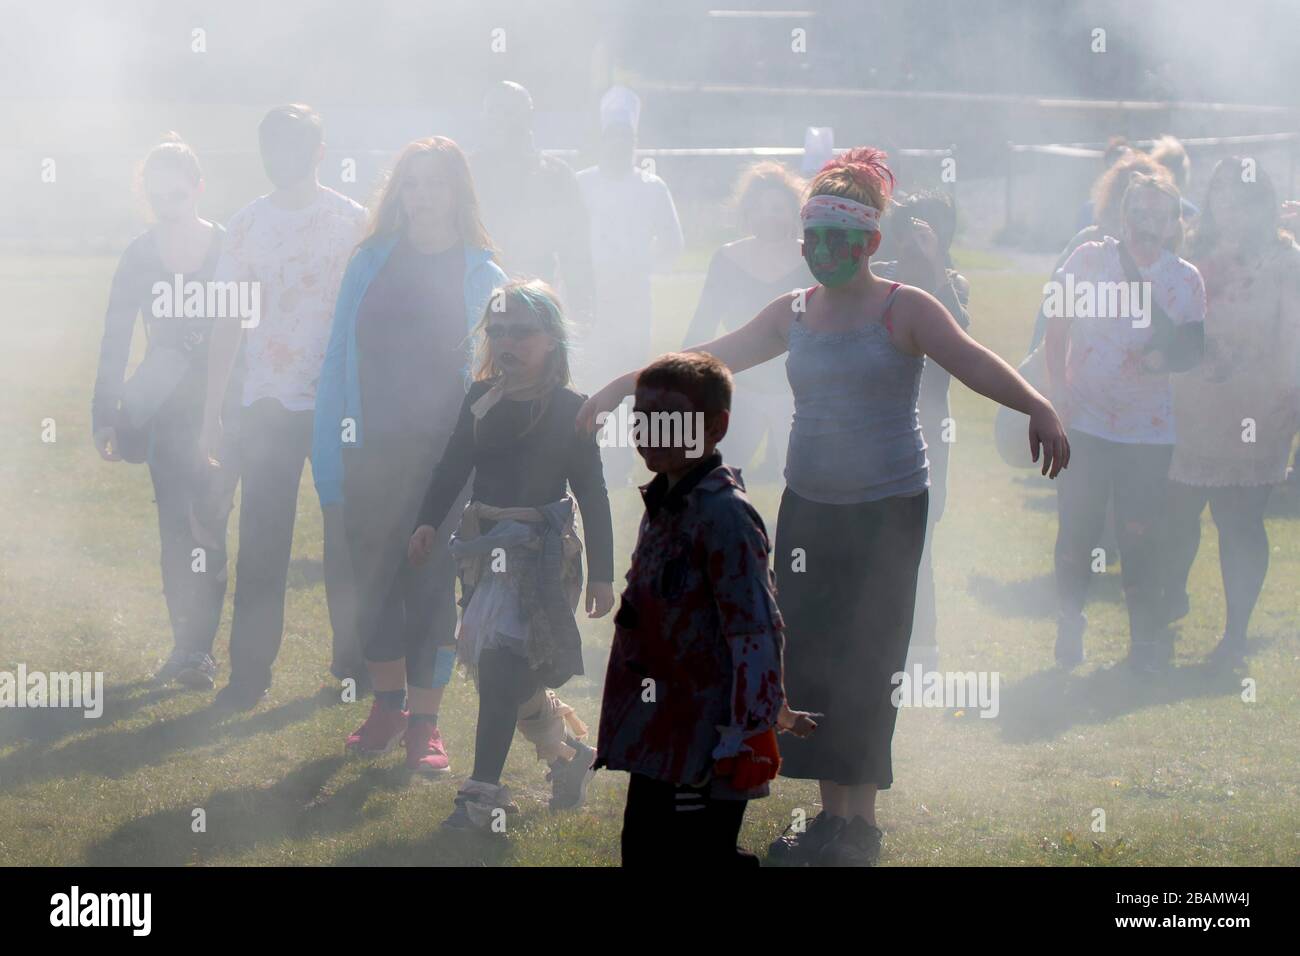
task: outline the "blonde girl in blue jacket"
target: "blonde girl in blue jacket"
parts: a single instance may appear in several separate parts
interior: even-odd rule
[[[451,530],[440,534],[432,561],[416,568],[405,555],[428,478],[454,427],[468,382],[469,334],[505,275],[493,260],[494,248],[483,226],[468,163],[456,143],[442,136],[412,141],[401,151],[374,207],[371,229],[354,253],[342,281],[318,389],[312,455],[313,476],[322,505],[342,501],[345,535],[357,585],[357,626],[375,698],[368,717],[345,743],[349,753],[380,754],[402,741],[409,771],[434,776],[449,772],[449,760],[437,727],[438,709],[453,667],[456,619],[455,566],[445,544]]]

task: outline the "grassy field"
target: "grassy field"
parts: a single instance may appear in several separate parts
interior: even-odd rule
[[[439,831],[471,762],[475,705],[473,688],[458,674],[441,712],[455,775],[438,783],[411,782],[397,754],[370,763],[344,759],[342,742],[369,704],[339,704],[327,671],[329,633],[321,571],[321,521],[309,475],[304,475],[287,606],[285,639],[270,697],[253,712],[221,718],[210,714],[211,694],[151,687],[148,677],[171,646],[157,564],[157,528],[146,469],[99,461],[89,438],[89,397],[112,260],[68,257],[0,259],[0,300],[8,303],[0,334],[0,669],[105,671],[109,698],[100,720],[57,711],[0,710],[0,862],[7,864],[229,864],[608,865],[616,863],[625,774],[598,773],[585,810],[555,816],[547,811],[543,768],[518,738],[505,775],[522,808],[503,839]],[[1050,573],[1056,513],[1048,481],[1003,465],[991,448],[992,405],[956,385],[953,400],[957,428],[948,508],[936,541],[940,635],[944,669],[999,671],[1002,712],[993,720],[968,712],[908,709],[901,713],[894,748],[896,785],[880,799],[887,865],[1002,865],[1295,864],[1300,858],[1298,533],[1295,503],[1279,499],[1269,520],[1273,563],[1252,631],[1255,701],[1243,702],[1240,677],[1211,675],[1199,663],[1215,641],[1224,613],[1212,527],[1193,570],[1193,611],[1182,624],[1174,670],[1158,679],[1138,680],[1112,665],[1126,653],[1126,625],[1116,566],[1094,586],[1086,666],[1068,675],[1053,670]],[[1042,279],[993,254],[969,255],[974,333],[1011,360],[1021,357]],[[815,787],[782,779],[770,799],[751,804],[742,839],[759,851],[800,811],[817,813]],[[564,688],[563,696],[593,723],[612,625],[582,619],[589,676]],[[682,274],[658,285],[656,345],[677,345],[701,277]],[[633,489],[614,491],[617,575],[625,570],[641,506]],[[761,483],[749,491],[772,530],[781,486]],[[225,663],[230,607],[215,652]],[[206,811],[206,833],[191,831],[194,809]],[[44,419],[54,419],[56,442],[41,441]],[[1105,810],[1106,832],[1093,832],[1094,809]]]

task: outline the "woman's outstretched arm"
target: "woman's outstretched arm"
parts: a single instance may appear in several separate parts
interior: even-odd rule
[[[896,311],[896,325],[902,345],[928,356],[973,390],[1005,406],[1030,416],[1029,441],[1032,461],[1038,462],[1042,450],[1042,473],[1054,478],[1069,462],[1069,445],[1064,428],[1051,403],[1028,383],[1003,359],[968,335],[937,300],[922,290],[906,287],[899,294],[901,308]]]
[[[783,354],[787,348],[786,332],[793,315],[794,294],[785,294],[772,302],[741,328],[705,343],[684,349],[691,352],[707,352],[722,361],[734,374],[761,364]],[[611,413],[628,395],[633,394],[639,369],[620,376],[593,394],[580,409],[577,420],[578,430],[593,431],[599,424],[597,418],[602,412]]]

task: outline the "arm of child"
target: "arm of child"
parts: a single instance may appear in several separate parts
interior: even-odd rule
[[[751,506],[737,498],[723,502],[711,527],[706,563],[722,633],[731,655],[730,724],[720,728],[720,740],[713,753],[717,775],[731,778],[733,788],[748,791],[775,777],[780,761],[775,735],[785,700],[783,684],[782,621],[776,602],[768,559],[770,547],[761,519]]]
[[[445,519],[448,512],[468,480],[473,470],[475,420],[470,407],[482,391],[472,388],[465,398],[453,433],[434,471],[420,509],[417,524],[408,547],[408,557],[415,564],[423,564],[431,556],[434,546],[436,529]]]
[[[566,477],[581,512],[588,569],[585,608],[590,618],[604,617],[613,608],[613,546],[611,512],[596,435],[574,432]]]
[[[113,276],[107,310],[92,404],[93,439],[100,456],[107,461],[121,461],[116,446],[115,419],[130,352],[136,319],[140,311],[139,288],[139,257],[134,243],[123,256]]]

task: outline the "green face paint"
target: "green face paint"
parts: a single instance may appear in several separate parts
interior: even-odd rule
[[[864,230],[847,229],[834,227],[811,227],[804,230],[803,254],[811,272],[818,282],[829,287],[840,286],[850,281],[856,274],[862,261],[867,257],[868,232]]]

